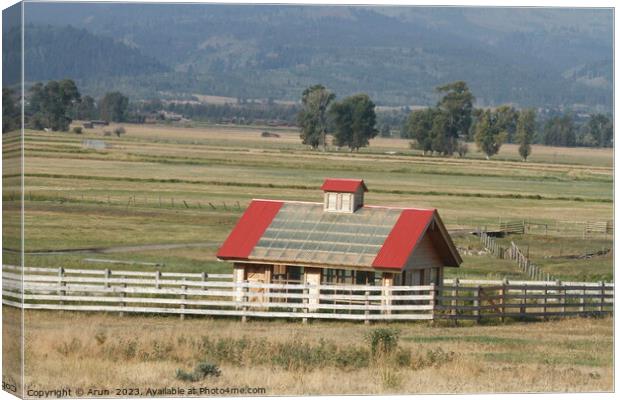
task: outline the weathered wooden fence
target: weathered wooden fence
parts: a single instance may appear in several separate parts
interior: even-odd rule
[[[493,237],[489,235],[484,231],[478,230],[478,235],[480,238],[482,245],[492,254],[498,258],[503,259],[506,248],[500,245]]]
[[[555,317],[611,313],[613,309],[613,299],[614,287],[613,283],[597,282],[525,281],[493,280],[470,280],[446,279],[436,299],[435,318],[439,318],[459,320],[470,320],[516,318]]]
[[[502,246],[491,236],[486,233],[488,232],[477,230],[482,244],[489,252],[498,258],[503,259],[507,259],[515,261],[524,274],[534,280],[556,281],[558,279],[550,274],[545,272],[528,258],[515,243],[511,241],[511,247],[506,247]]]
[[[521,235],[525,234],[526,228],[526,220],[520,220],[516,221],[499,221],[499,231],[500,231],[506,234],[519,234]]]
[[[456,320],[515,317],[542,317],[601,314],[613,311],[613,284],[601,283],[479,281],[469,280],[445,280],[443,285],[407,286],[378,286],[242,283],[233,283],[231,274],[210,274],[67,269],[57,268],[25,268],[22,276],[20,267],[4,265],[3,270],[3,304],[30,309],[131,313],[177,314],[182,318],[187,315],[233,316],[245,320],[249,317],[312,319],[358,320],[368,322],[375,320],[417,320],[450,319]]]
[[[511,245],[507,252],[506,251],[504,257],[515,261],[524,273],[531,278],[538,280],[555,281],[558,279],[548,273],[545,273],[542,269],[535,264],[525,255],[523,253],[515,243],[511,241]]]

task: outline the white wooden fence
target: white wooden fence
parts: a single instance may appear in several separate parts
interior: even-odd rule
[[[52,268],[23,268],[3,265],[3,304],[30,309],[135,313],[177,314],[182,318],[186,315],[233,316],[245,320],[250,317],[316,319],[362,320],[366,322],[384,320],[480,319],[484,318],[565,316],[608,313],[613,310],[613,284],[605,283],[555,282],[525,282],[458,280],[445,280],[443,285],[407,286],[386,287],[382,286],[239,283],[233,283],[230,274],[119,271]]]

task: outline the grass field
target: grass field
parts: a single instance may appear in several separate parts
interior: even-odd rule
[[[164,263],[167,269],[225,271],[230,266],[215,261],[214,253],[252,198],[264,198],[321,201],[320,185],[325,177],[361,177],[371,189],[366,198],[368,204],[438,208],[445,223],[452,229],[496,225],[499,220],[522,219],[548,224],[551,236],[571,247],[588,248],[611,247],[611,236],[582,241],[577,223],[612,219],[613,184],[612,149],[556,148],[534,145],[532,159],[526,163],[518,161],[516,146],[506,145],[494,160],[488,161],[475,151],[463,158],[424,157],[405,140],[378,138],[357,154],[333,148],[327,152],[311,151],[300,144],[298,133],[290,129],[264,128],[280,133],[280,138],[261,138],[262,129],[257,127],[203,126],[192,128],[167,125],[125,125],[127,134],[120,138],[102,135],[104,130],[112,131],[114,126],[86,130],[84,135],[27,131],[25,141],[25,235],[26,251],[36,251],[164,243],[204,243],[203,247],[162,251],[154,250],[107,254],[106,258]],[[611,256],[582,260],[537,259],[538,264],[551,264],[555,274],[568,278],[585,277],[610,279],[611,275]],[[484,256],[466,256],[462,269],[447,273],[461,276],[520,277],[520,272],[513,265]],[[84,262],[85,254],[27,255],[28,265],[98,267]],[[8,178],[4,190],[6,210],[17,210],[20,204],[7,200],[17,179]],[[88,149],[82,142],[85,138],[103,140],[111,147],[103,150]],[[454,238],[459,248],[476,247],[471,238],[460,236]],[[5,138],[5,158],[15,154],[15,139]],[[15,255],[5,252],[5,260],[11,262]],[[561,231],[571,221],[573,230]],[[535,246],[531,246],[531,255],[537,257]]]
[[[613,387],[612,352],[613,326],[611,319],[570,319],[539,323],[454,327],[441,324],[398,324],[365,326],[359,324],[322,322],[305,325],[284,322],[252,321],[245,325],[235,320],[201,318],[180,321],[176,318],[154,317],[119,317],[115,315],[44,312],[27,311],[26,316],[25,360],[27,389],[43,389],[53,387],[109,388],[128,387],[144,390],[149,387],[264,387],[269,395],[299,394],[448,393],[610,391]],[[398,330],[398,348],[388,357],[372,356],[368,335],[378,327]],[[208,377],[195,383],[180,381],[176,376],[177,369],[191,371],[200,361],[215,364],[221,371],[221,377]],[[4,313],[16,311],[5,307]]]
[[[342,150],[310,151],[300,144],[297,132],[287,129],[217,126],[125,125],[126,136],[103,136],[103,128],[85,130],[84,135],[27,131],[25,141],[25,263],[29,266],[211,272],[231,272],[231,265],[215,260],[216,251],[252,198],[322,201],[320,186],[325,177],[362,177],[368,185],[367,204],[437,208],[449,229],[461,232],[453,237],[465,260],[460,269],[448,269],[446,276],[527,279],[513,262],[490,257],[468,229],[497,226],[499,221],[524,220],[539,224],[531,233],[500,239],[503,246],[514,240],[545,271],[566,280],[613,280],[612,252],[583,259],[582,254],[613,247],[612,235],[582,236],[585,221],[607,221],[613,217],[613,183],[612,150],[534,146],[531,161],[519,162],[516,146],[508,145],[490,162],[475,150],[465,158],[424,157],[404,140],[379,138],[357,154]],[[399,350],[388,361],[371,357],[364,336],[377,326],[323,322],[304,325],[279,321],[252,321],[245,326],[232,319],[191,319],[63,313],[30,311],[26,313],[26,383],[34,389],[66,385],[115,387],[191,385],[174,377],[178,368],[188,371],[205,359],[218,365],[223,375],[196,383],[202,385],[267,387],[267,394],[436,393],[551,391],[608,391],[612,389],[612,320],[586,319],[531,323],[451,327],[443,324],[390,324],[400,331]],[[3,263],[18,263],[19,235],[19,142],[16,136],[4,135],[4,190]],[[99,264],[86,258],[158,263],[164,266]],[[83,145],[85,139],[104,140],[110,147],[99,151]],[[19,358],[14,346],[4,346],[5,361]],[[10,317],[5,320],[5,332],[19,331]],[[260,138],[264,129],[278,132],[281,138]],[[179,244],[174,248],[156,248],[157,244]],[[16,312],[4,306],[5,315]]]

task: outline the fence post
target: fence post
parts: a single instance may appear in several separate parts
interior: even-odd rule
[[[525,314],[526,311],[525,304],[527,296],[527,285],[522,288],[521,290],[521,307],[519,307],[519,314]],[[525,315],[521,315],[522,317]]]
[[[364,324],[368,325],[369,323],[370,325],[369,314],[369,292],[367,289],[364,294],[365,296],[365,298],[364,303],[365,307],[364,316],[365,314]]]
[[[303,309],[304,317],[303,316],[302,321],[303,325],[308,323],[308,319],[306,315],[308,312],[308,307],[309,301],[308,297],[309,295],[309,291],[307,287],[303,287],[303,296],[304,294],[302,301],[304,305]],[[306,283],[303,285],[305,286],[308,284]]]
[[[121,311],[119,312],[119,316],[122,317],[124,316],[124,312],[122,310],[126,305],[127,304],[123,301],[120,302]],[[126,294],[125,290],[127,286],[127,282],[122,284],[123,290],[121,293],[121,298],[125,298]]]
[[[585,310],[585,306],[584,308],[586,292],[585,285],[584,288],[582,290],[582,296],[579,300],[580,306],[579,305],[579,310],[582,314]]]
[[[247,304],[249,300],[248,295],[248,285],[249,281],[245,280],[243,281],[242,292],[242,304],[243,302],[242,311],[242,317],[241,321],[242,323],[246,323],[247,321],[247,317],[246,313],[248,309]]]
[[[434,322],[435,316],[436,296],[437,296],[436,292],[437,292],[435,281],[430,283],[431,288],[430,291],[431,299],[429,300],[429,304],[431,307],[431,316],[432,314],[431,322]]]
[[[185,300],[187,299],[187,295],[185,294],[187,287],[184,283],[183,285],[182,283],[181,288],[183,290],[183,294],[181,296],[181,300]],[[180,319],[183,320],[185,319],[185,314],[183,313],[180,314]],[[186,305],[183,303],[180,308],[183,310],[186,308]],[[183,276],[182,281],[185,282],[185,277],[184,278]]]
[[[605,282],[601,281],[600,283],[599,281],[601,288],[601,297],[600,301],[599,312],[603,312],[604,311],[605,293]]]
[[[111,273],[110,269],[105,269],[105,286],[106,288],[110,288],[111,285],[110,285]]]
[[[547,311],[548,290],[548,286],[546,283],[545,285],[543,301],[543,318],[545,321],[548,320]]]
[[[65,286],[66,286],[66,282],[64,281],[65,275],[65,271],[63,267],[60,267],[58,271],[58,275],[59,281],[58,283],[61,288]],[[63,290],[59,290],[58,294],[61,296],[65,296],[67,291]],[[61,299],[58,303],[62,306],[64,303]]]
[[[565,294],[565,290],[564,292],[564,296],[562,296],[561,290],[562,284],[561,280],[557,280],[556,283],[556,284],[558,287],[557,293],[557,297],[558,303],[562,305],[563,306],[559,308],[560,312],[564,313],[565,311],[565,299],[566,301]],[[561,300],[561,304],[560,302]]]
[[[476,318],[476,322],[480,324],[481,316],[480,309],[481,303],[480,298],[481,300],[481,287],[479,284],[474,291],[474,296],[475,298],[473,302],[474,310],[474,315]]]
[[[160,280],[162,275],[160,270],[157,270],[155,274],[155,287],[156,289],[160,289],[161,287]]]
[[[451,305],[452,307],[452,314],[454,317],[455,325],[458,325],[457,301],[458,290],[459,284],[459,278],[455,278],[454,281],[453,285]]]
[[[505,301],[506,303],[506,297],[505,299],[507,288],[509,282],[507,278],[504,278],[502,283],[501,296],[500,300],[501,304],[501,315],[500,320],[502,323],[506,320],[504,316],[506,312]]]

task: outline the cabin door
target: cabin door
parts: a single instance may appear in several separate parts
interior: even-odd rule
[[[261,284],[270,283],[271,279],[271,266],[261,265],[247,265],[245,269],[245,280],[249,283]],[[269,301],[267,295],[270,290],[263,288],[250,288],[248,291],[249,302],[257,302],[261,303]]]

